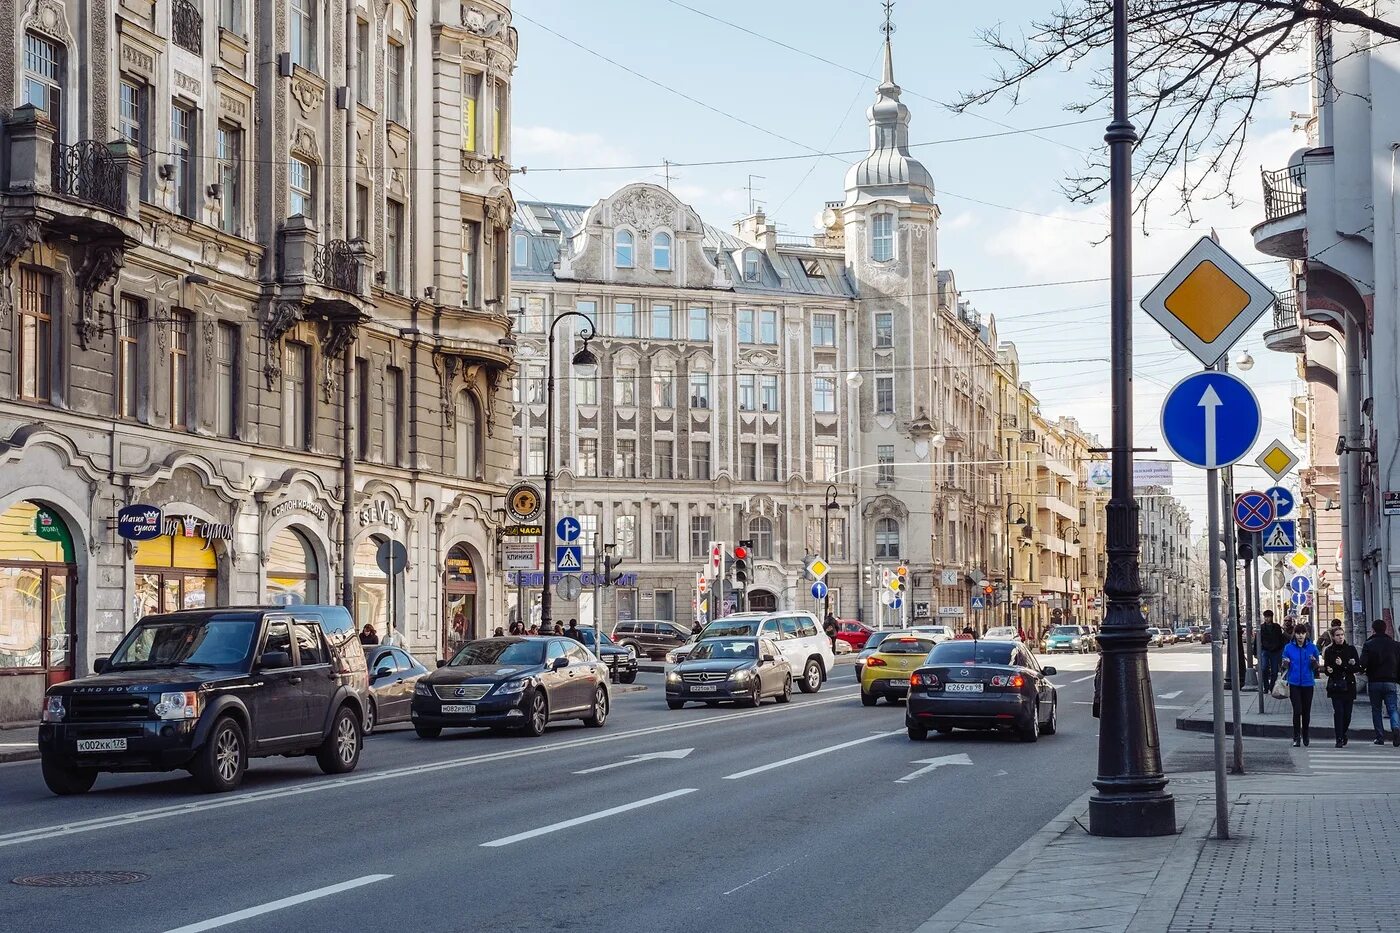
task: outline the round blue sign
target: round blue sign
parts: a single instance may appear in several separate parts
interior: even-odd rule
[[[1265,491],[1264,495],[1270,499],[1274,509],[1274,519],[1280,519],[1287,518],[1291,513],[1295,504],[1294,494],[1289,490],[1280,486],[1274,486]]]
[[[827,596],[828,588],[824,582],[820,581],[815,581],[811,587],[811,593],[814,598],[823,599]]]
[[[1307,577],[1300,574],[1291,578],[1289,582],[1289,590],[1299,597],[1307,593],[1311,588],[1311,580]]]
[[[572,543],[580,537],[581,531],[581,525],[577,517],[567,516],[558,520],[556,524],[556,532],[558,539],[566,543]]]
[[[1237,496],[1234,508],[1234,520],[1238,527],[1247,532],[1259,532],[1268,527],[1275,517],[1273,501],[1263,493],[1251,490]]]
[[[1244,457],[1257,440],[1262,424],[1262,413],[1257,399],[1251,389],[1240,379],[1227,373],[1209,371],[1195,373],[1179,381],[1168,394],[1161,411],[1161,430],[1168,447],[1183,462],[1202,469],[1217,469],[1230,466]]]
[[[898,609],[902,608],[902,597],[897,597],[892,601],[892,606],[894,609]]]

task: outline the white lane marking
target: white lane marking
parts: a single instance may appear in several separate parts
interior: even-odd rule
[[[1157,695],[1159,699],[1168,700],[1173,700],[1182,695],[1183,691],[1179,690],[1171,692]]]
[[[999,777],[1004,776],[1008,776],[1009,772],[1005,770],[998,770],[994,776]]]
[[[724,780],[735,780],[747,777],[861,744],[905,732],[904,728],[887,732],[878,733],[862,738],[819,749],[796,756],[743,771],[724,776]]]
[[[650,760],[677,760],[686,758],[695,749],[689,748],[670,751],[647,753],[629,756],[621,761],[572,772],[576,775],[585,775],[613,769]]]
[[[1092,673],[1088,675],[1077,679],[1070,682],[1072,684],[1082,683],[1083,682],[1094,679],[1096,675]]]
[[[919,764],[925,766],[896,780],[895,783],[908,783],[927,773],[931,772],[941,767],[952,765],[972,765],[973,763],[966,753],[958,754],[929,759],[917,760],[910,763]]]
[[[314,779],[299,785],[113,815],[81,821],[34,828],[0,835],[0,848],[165,818],[317,792],[474,765],[543,754],[714,724],[720,724],[761,715],[773,715],[848,700],[850,696],[842,695],[654,726],[584,739],[542,744],[510,751],[489,753],[380,771],[332,780]]]
[[[808,857],[805,855],[761,874],[727,891],[722,892],[722,896],[727,896],[743,889],[769,876],[787,868]]]
[[[264,904],[173,929],[166,933],[197,933],[225,926],[258,916],[391,878],[390,874],[373,874],[269,902]]]
[[[480,844],[481,847],[501,847],[630,811],[696,792],[697,788],[684,788],[669,792],[545,826]]]

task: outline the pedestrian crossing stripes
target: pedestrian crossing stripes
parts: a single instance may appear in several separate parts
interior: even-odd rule
[[[1360,740],[1355,740],[1346,748],[1313,748],[1308,750],[1307,757],[1310,769],[1318,774],[1347,774],[1365,772],[1400,772],[1400,749],[1392,747],[1388,742],[1386,746],[1374,746],[1369,741],[1362,745],[1357,744]]]

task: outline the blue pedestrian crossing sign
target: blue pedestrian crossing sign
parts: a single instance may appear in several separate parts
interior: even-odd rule
[[[1278,519],[1286,518],[1291,513],[1295,503],[1294,494],[1289,490],[1280,486],[1274,486],[1265,491],[1264,495],[1270,499],[1274,507],[1274,517]]]
[[[974,595],[971,599],[971,607],[974,609],[985,609],[985,597],[981,595]]]
[[[1277,520],[1272,523],[1261,533],[1262,549],[1264,553],[1291,553],[1297,549],[1296,522],[1292,520]]]
[[[1257,440],[1262,424],[1262,413],[1255,394],[1243,381],[1227,373],[1208,371],[1193,374],[1178,382],[1168,393],[1161,412],[1161,430],[1168,447],[1183,462],[1202,469],[1217,469],[1230,466],[1244,457]]]
[[[556,524],[556,532],[558,539],[569,544],[579,539],[581,532],[581,524],[577,518],[571,516],[567,516],[558,520]]]
[[[1291,592],[1297,595],[1305,595],[1311,588],[1312,584],[1310,579],[1306,575],[1298,574],[1291,578],[1288,585]]]
[[[563,545],[555,547],[556,555],[555,565],[558,572],[582,573],[582,547],[578,545]]]
[[[828,590],[827,584],[821,581],[815,581],[811,587],[811,593],[814,598],[819,599],[823,599],[827,596]]]

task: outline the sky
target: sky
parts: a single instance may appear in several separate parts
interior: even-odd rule
[[[513,87],[513,161],[528,170],[512,179],[517,200],[547,200],[589,205],[630,181],[667,182],[661,163],[760,161],[670,168],[669,188],[712,225],[727,229],[750,209],[750,192],[784,233],[812,234],[825,201],[843,199],[843,174],[858,154],[810,155],[866,149],[866,117],[880,70],[882,10],[878,0],[588,0],[518,0],[513,5],[521,46]],[[971,5],[902,0],[894,7],[894,73],[910,111],[912,152],[931,170],[941,211],[939,256],[978,311],[996,319],[1001,340],[1013,340],[1044,415],[1071,416],[1108,443],[1108,251],[1105,204],[1071,205],[1060,186],[1101,142],[1107,115],[1070,113],[1065,106],[1082,94],[1090,75],[1074,71],[1048,75],[1029,87],[1016,106],[996,103],[959,116],[944,106],[994,73],[995,60],[976,35],[999,22],[1017,28],[1050,5],[1026,0]],[[1263,219],[1258,168],[1281,168],[1306,141],[1289,114],[1309,109],[1303,90],[1261,102],[1235,187],[1238,208],[1221,199],[1193,204],[1194,224],[1163,200],[1152,205],[1146,234],[1138,223],[1134,245],[1135,301],[1201,236],[1216,230],[1222,244],[1276,290],[1288,286],[1287,267],[1255,251],[1249,228]],[[1140,456],[1170,458],[1157,426],[1161,402],[1170,386],[1201,366],[1135,306],[1135,444],[1161,451]],[[1245,379],[1262,402],[1265,420],[1256,451],[1276,437],[1298,450],[1290,435],[1290,399],[1304,391],[1293,355],[1270,352],[1259,336],[1270,326],[1267,312],[1231,355],[1248,348],[1256,363]],[[1176,463],[1173,491],[1204,524],[1204,474]],[[1237,470],[1238,488],[1267,482],[1251,456]]]

